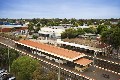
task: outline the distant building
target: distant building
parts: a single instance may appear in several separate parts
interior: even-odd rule
[[[42,29],[38,31],[39,34],[45,37],[56,38],[61,38],[61,33],[65,31],[65,29],[69,29],[71,27],[69,26],[50,26],[46,27],[40,28]]]
[[[118,21],[111,21],[110,23],[114,25],[118,24]]]
[[[60,24],[60,26],[74,26],[71,24]]]
[[[82,28],[90,28],[90,27],[95,25],[87,26],[85,25],[76,27],[72,27],[71,28],[72,24],[59,24],[62,26],[51,26],[40,28],[42,29],[37,32],[41,35],[41,36],[53,38],[61,38],[61,33],[65,31],[67,29],[72,28],[76,29],[80,28],[84,29]]]
[[[90,28],[90,26],[88,26],[82,25],[84,26],[79,26],[76,28],[83,28],[81,29],[86,28]]]
[[[12,24],[14,25],[11,24],[9,25],[0,25],[0,32],[8,32],[21,33],[22,34],[27,32],[27,25],[18,25]]]

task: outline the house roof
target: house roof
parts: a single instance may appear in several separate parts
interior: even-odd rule
[[[12,28],[0,28],[0,33],[2,31],[3,32],[11,32],[12,30]],[[21,27],[19,28],[14,30],[14,31],[18,31],[27,29],[27,27]],[[1,29],[2,29],[3,30],[1,30]]]
[[[28,40],[22,40],[18,42],[23,44],[22,45],[26,46],[30,46],[41,50],[47,51],[48,54],[56,56],[64,59],[72,61],[82,57],[86,55],[85,54],[78,52],[66,49],[53,46],[46,44],[36,42]]]
[[[85,58],[81,58],[75,61],[74,62],[74,63],[79,64],[85,66],[91,63],[93,61]]]

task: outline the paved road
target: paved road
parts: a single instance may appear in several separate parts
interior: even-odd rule
[[[93,67],[92,67],[88,70],[84,72],[83,73],[75,71],[78,73],[82,74],[87,76],[96,79],[96,80],[117,80],[120,79],[120,76],[112,73],[110,72],[107,72],[107,71],[101,70],[102,69],[94,68],[95,69],[95,72],[92,72],[93,69]],[[5,39],[0,37],[0,42],[2,42],[13,47],[16,47],[14,46],[14,41],[8,40],[8,39]],[[108,79],[103,77],[102,74],[106,74],[110,76],[110,78]],[[64,67],[64,68],[68,69],[68,67],[67,66],[61,65],[61,67]],[[74,71],[74,69],[71,69],[72,70]],[[69,68],[70,69],[70,68]]]
[[[93,67],[89,68],[88,71],[82,73],[85,75],[88,76],[95,76],[93,77],[97,80],[119,80],[120,78],[120,76],[113,73],[102,70],[97,68],[93,69]],[[103,74],[109,75],[109,79],[104,77],[103,78]],[[95,70],[95,72],[92,71]]]

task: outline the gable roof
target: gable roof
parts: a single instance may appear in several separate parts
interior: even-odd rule
[[[85,54],[78,52],[66,49],[54,46],[53,46],[46,44],[36,42],[28,40],[22,40],[16,43],[20,43],[25,46],[29,46],[42,50],[47,51],[47,54],[53,55],[67,60],[72,61],[82,57],[86,55]]]
[[[85,66],[91,63],[93,61],[85,58],[81,58],[75,61],[74,62],[74,63],[79,64]]]

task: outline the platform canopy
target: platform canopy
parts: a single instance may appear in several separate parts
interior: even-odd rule
[[[46,44],[36,42],[28,40],[21,40],[23,41],[15,42],[15,43],[25,46],[35,49],[39,50],[48,54],[51,55],[61,58],[65,60],[71,61],[76,60],[80,58],[85,56],[85,54],[83,53],[78,52],[66,49],[54,46]]]
[[[81,58],[75,61],[74,62],[74,63],[79,64],[85,66],[93,62],[93,61],[85,58]]]
[[[66,42],[58,40],[57,43],[59,44],[63,44],[71,46],[77,47],[90,50],[97,51],[101,52],[100,51],[99,48],[92,47],[84,45],[77,44],[68,42]]]

